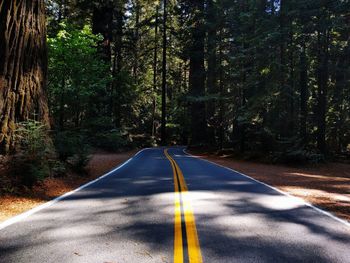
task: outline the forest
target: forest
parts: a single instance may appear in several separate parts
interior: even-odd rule
[[[17,174],[28,172],[24,181],[28,185],[50,173],[64,173],[67,162],[77,171],[83,169],[91,149],[103,149],[109,151],[164,145],[189,145],[223,152],[229,151],[248,158],[287,163],[310,162],[314,163],[332,160],[350,160],[350,3],[345,0],[188,0],[2,0],[0,6],[0,153],[13,156]]]

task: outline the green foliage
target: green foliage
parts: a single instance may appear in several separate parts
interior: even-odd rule
[[[75,131],[65,131],[61,132],[57,132],[55,136],[54,141],[55,147],[59,156],[59,157],[62,161],[66,161],[69,157],[71,157],[79,151],[84,144],[84,140],[82,135]]]
[[[68,165],[69,163],[73,171],[77,172],[79,174],[84,174],[86,173],[85,168],[88,163],[90,159],[89,152],[90,147],[86,145],[82,145],[82,147],[71,157],[67,159]]]
[[[61,161],[57,160],[53,160],[50,162],[51,172],[54,177],[62,177],[66,175],[67,171],[67,169],[65,163]]]
[[[113,152],[117,152],[122,150],[126,148],[129,145],[126,136],[124,135],[119,131],[115,130],[111,130],[111,131],[100,132],[96,133],[94,137],[92,139],[92,145],[99,148],[109,151]]]
[[[18,128],[16,131],[16,140],[19,146],[18,153],[13,159],[13,171],[15,175],[19,177],[24,185],[31,187],[37,182],[51,175],[50,165],[50,161],[55,158],[55,152],[51,140],[48,136],[47,128],[39,122],[32,120],[31,120],[18,124]]]
[[[274,162],[279,163],[289,164],[296,165],[315,164],[321,163],[325,162],[325,158],[323,154],[320,154],[302,149],[294,149],[296,150],[292,150],[277,154],[274,155]]]
[[[346,11],[350,8],[346,1],[323,2],[310,0],[302,1],[230,1],[203,1],[206,10],[203,18],[194,9],[198,2],[180,0],[169,2],[168,15],[167,115],[169,143],[187,143],[193,130],[198,129],[200,134],[207,132],[204,128],[191,125],[191,104],[206,105],[197,112],[202,119],[205,115],[208,136],[202,140],[212,146],[234,148],[244,155],[261,156],[285,162],[306,160],[311,162],[322,160],[321,152],[326,156],[347,153],[350,142],[350,119],[349,60],[349,28]],[[159,134],[161,110],[161,34],[163,30],[161,22],[161,6],[157,16],[156,6],[144,0],[134,2],[82,1],[65,3],[49,0],[49,89],[50,107],[55,125],[60,130],[78,129],[84,133],[84,138],[94,147],[116,150],[132,145],[156,144]],[[205,41],[205,55],[201,54],[200,63],[205,65],[203,72],[197,72],[190,59],[194,57],[190,46],[199,41]],[[189,92],[189,78],[206,77],[205,87],[199,83],[198,92]],[[59,150],[62,159],[73,157],[75,149],[64,148]],[[200,40],[194,29],[199,23],[207,38]],[[98,14],[106,14],[106,19],[100,20]],[[326,142],[326,150],[317,145]],[[65,14],[63,21],[59,18],[57,14]],[[95,32],[102,35],[93,35],[89,23]],[[68,144],[73,145],[72,139],[67,138]],[[154,131],[152,140],[147,139]]]
[[[85,173],[84,169],[88,162],[89,161],[90,145],[87,144],[87,140],[84,135],[83,131],[64,131],[62,132],[58,132],[55,136],[54,142],[57,152],[59,156],[60,160],[64,161],[69,164],[70,168],[74,171],[78,173]],[[56,168],[57,172],[62,171],[63,167],[57,166]]]
[[[61,23],[61,29],[55,37],[48,38],[49,52],[49,89],[50,107],[57,126],[62,126],[65,124],[72,126],[80,126],[86,116],[90,116],[95,114],[99,111],[98,106],[102,107],[100,114],[106,113],[105,109],[108,101],[105,91],[106,87],[111,80],[110,74],[108,72],[108,65],[99,55],[97,51],[97,44],[101,37],[93,35],[90,26],[85,26],[81,29]]]

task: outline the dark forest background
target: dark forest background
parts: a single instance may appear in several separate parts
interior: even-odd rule
[[[136,147],[177,144],[234,152],[239,155],[278,162],[318,162],[326,160],[348,160],[350,150],[350,4],[346,0],[195,0],[191,1],[173,0],[154,1],[146,0],[34,0],[15,0],[0,2],[0,127],[1,153],[21,153],[19,161],[42,167],[50,155],[59,157],[59,162],[74,159],[78,170],[86,161],[88,149],[97,148],[113,151]],[[56,172],[64,168],[55,161],[35,174],[45,174],[49,168],[55,167]]]

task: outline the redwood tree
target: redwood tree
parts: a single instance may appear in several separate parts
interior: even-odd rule
[[[12,149],[14,145],[13,135],[16,128],[16,123],[30,119],[36,119],[48,125],[48,112],[46,90],[47,68],[46,27],[44,0],[11,0],[11,1],[0,1],[0,106],[0,151],[4,153]]]
[[[204,8],[205,4],[203,0],[194,0],[189,4],[191,8],[192,18],[190,31],[191,31],[190,61],[189,82],[189,93],[192,98],[190,105],[191,118],[191,144],[196,145],[204,143],[207,139],[206,132],[206,116],[205,101],[196,98],[203,98],[205,95],[205,69],[204,64],[205,38],[204,15]]]

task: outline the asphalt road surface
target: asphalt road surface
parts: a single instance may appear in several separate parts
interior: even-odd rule
[[[25,218],[0,230],[0,262],[69,262],[96,263],[189,262],[193,263],[238,262],[350,262],[350,227],[320,212],[247,177],[233,171],[187,155],[180,148],[162,148],[146,149],[140,152],[124,165],[104,178]]]

